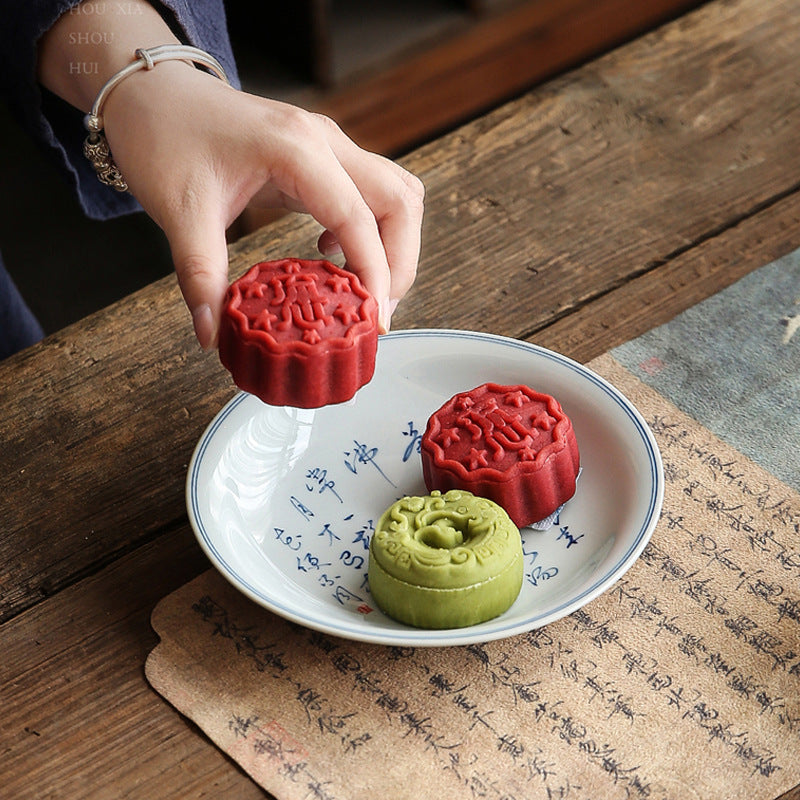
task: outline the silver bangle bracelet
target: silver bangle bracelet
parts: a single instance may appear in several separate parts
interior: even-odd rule
[[[92,165],[100,182],[121,192],[128,191],[128,186],[114,161],[107,141],[103,132],[104,124],[102,114],[103,107],[111,91],[123,80],[130,75],[142,69],[151,70],[159,62],[169,60],[181,60],[193,62],[204,66],[226,83],[230,83],[220,62],[204,51],[191,46],[166,44],[146,49],[139,48],[135,52],[135,60],[112,76],[103,86],[97,96],[90,113],[84,117],[84,124],[89,133],[84,142],[83,152]]]

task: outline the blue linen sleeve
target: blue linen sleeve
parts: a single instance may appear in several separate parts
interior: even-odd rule
[[[81,150],[86,133],[83,123],[83,114],[39,85],[36,79],[37,46],[40,38],[63,13],[77,13],[78,0],[0,0],[0,13],[3,23],[0,27],[0,89],[12,113],[24,129],[55,162],[75,189],[81,206],[87,216],[94,219],[106,219],[141,209],[132,195],[118,192],[100,183]],[[227,29],[223,0],[164,0],[152,3],[180,40],[209,52],[221,62],[233,86],[240,86]],[[112,5],[124,5],[124,0],[109,0],[98,5],[98,12]]]

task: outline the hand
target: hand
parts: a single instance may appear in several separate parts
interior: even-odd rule
[[[104,109],[105,131],[114,157],[133,194],[167,235],[182,293],[193,318],[197,338],[204,349],[215,346],[228,273],[225,230],[247,205],[282,207],[311,214],[325,229],[317,243],[323,255],[343,251],[347,267],[357,274],[379,302],[382,328],[387,331],[392,312],[414,281],[419,254],[424,192],[420,181],[392,161],[360,148],[329,119],[283,103],[250,95],[227,86],[222,81],[183,62],[162,62],[150,71],[135,72],[112,91]]]

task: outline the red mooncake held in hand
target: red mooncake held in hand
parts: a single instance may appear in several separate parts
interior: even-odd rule
[[[523,385],[507,386],[487,383],[472,390],[455,395],[430,417],[421,444],[423,475],[428,491],[461,489],[489,499],[503,507],[515,524],[520,528],[545,519],[574,495],[580,464],[579,450],[571,421],[554,398]]]
[[[378,304],[355,275],[327,261],[289,258],[255,265],[229,287],[224,305],[219,335],[219,356],[222,363],[231,373],[237,386],[271,405],[313,408],[346,401],[362,386],[371,380],[374,372],[378,337]]]

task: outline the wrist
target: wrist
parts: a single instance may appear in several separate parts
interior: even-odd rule
[[[117,142],[135,143],[141,139],[148,140],[147,131],[159,131],[165,118],[179,110],[180,104],[192,103],[197,94],[191,90],[196,81],[220,82],[227,87],[228,80],[224,70],[214,57],[202,50],[189,46],[168,44],[134,51],[135,58],[103,84],[83,122],[89,134],[84,143],[84,153],[92,164],[100,181],[121,192],[130,189],[109,148],[110,144],[116,149]],[[105,135],[107,106],[112,107],[108,134],[113,143]],[[193,64],[200,64],[214,74],[214,78],[195,69]],[[120,132],[118,140],[112,130]],[[135,133],[132,139],[127,133]]]

